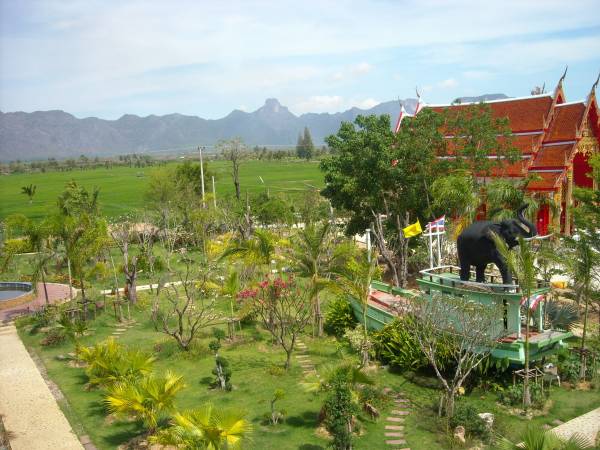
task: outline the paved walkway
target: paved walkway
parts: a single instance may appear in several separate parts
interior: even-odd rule
[[[13,318],[28,312],[35,311],[45,305],[45,298],[44,287],[42,283],[38,283],[37,288],[37,294],[35,298],[29,302],[6,309],[0,311],[0,323],[5,323],[11,321]],[[51,303],[59,303],[69,298],[69,286],[65,284],[51,283],[46,283],[49,301]],[[73,296],[76,297],[78,290],[73,287]]]
[[[136,286],[136,291],[143,291],[147,290],[156,289],[158,286],[158,284],[151,284],[149,285],[142,285]],[[180,281],[176,281],[174,282],[166,282],[163,287],[176,286],[180,285],[183,283]],[[100,294],[112,295],[114,291],[112,290],[114,289],[105,289],[107,290],[102,290],[101,289]],[[124,293],[126,289],[122,288],[119,288],[119,293]]]
[[[298,338],[296,342],[297,350],[296,357],[301,366],[303,371],[303,375],[306,376],[312,374],[316,374],[317,377],[320,377],[317,373],[314,365],[308,354],[307,355],[308,350],[305,344]]]
[[[9,325],[0,327],[0,414],[2,414],[5,428],[10,437],[11,450],[82,450],[83,447],[60,409],[32,359],[20,339],[14,326]]]
[[[407,444],[404,433],[404,422],[406,417],[409,413],[409,401],[401,396],[401,394],[394,394],[392,388],[385,388],[384,391],[387,395],[392,395],[394,406],[386,420],[384,435],[385,437],[385,444],[394,448],[402,448],[402,450],[411,450],[405,445]]]
[[[575,434],[580,434],[587,440],[589,445],[594,446],[597,436],[600,431],[600,407],[583,415],[566,422],[565,423],[554,428],[550,431],[562,439],[567,440]]]

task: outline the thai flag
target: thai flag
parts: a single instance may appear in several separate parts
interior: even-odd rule
[[[427,224],[427,228],[431,231],[444,231],[445,225],[445,215]]]
[[[524,296],[521,300],[520,305],[523,306],[527,303],[528,306],[532,311],[536,309],[540,302],[544,299],[544,295],[542,294],[537,294],[532,296],[528,299]]]

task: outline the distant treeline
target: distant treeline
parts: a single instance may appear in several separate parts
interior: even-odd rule
[[[110,157],[89,157],[82,155],[78,158],[61,159],[50,158],[46,160],[24,161],[17,160],[6,163],[0,163],[0,174],[27,173],[46,173],[44,172],[104,169],[110,169],[114,167],[131,167],[142,168],[156,166],[165,166],[168,162],[178,159],[178,155],[153,156],[148,154],[138,154],[135,153]],[[285,149],[269,149],[265,147],[255,146],[246,152],[246,158],[261,160],[278,160],[298,158],[309,159],[295,148]],[[311,158],[318,158],[329,152],[325,145],[312,151]],[[210,160],[222,159],[220,154],[207,154],[205,159]]]

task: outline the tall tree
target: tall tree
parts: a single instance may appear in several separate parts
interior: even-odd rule
[[[511,251],[506,242],[495,234],[494,239],[499,252],[506,262],[511,272],[515,275],[522,293],[525,298],[530,299],[533,291],[536,285],[537,271],[535,264],[535,254],[530,242],[525,240],[519,235],[519,245],[515,250]],[[524,355],[525,359],[524,364],[525,374],[523,386],[523,405],[526,410],[531,404],[531,396],[529,384],[530,354],[529,345],[531,313],[531,308],[527,307],[526,320],[525,340]]]
[[[320,291],[326,287],[327,283],[326,275],[330,272],[334,260],[333,253],[334,236],[330,222],[326,222],[319,225],[309,224],[299,230],[293,241],[292,253],[291,255],[296,269],[300,276],[304,277],[309,279],[309,291],[311,294],[311,299],[314,309],[314,328],[318,336],[322,336],[323,332],[323,317],[321,309],[321,302],[319,296]]]
[[[367,317],[368,303],[371,291],[371,284],[379,274],[379,268],[377,264],[377,252],[357,252],[352,257],[342,259],[343,263],[333,268],[332,272],[337,275],[337,279],[336,288],[340,290],[350,298],[354,299],[360,303],[362,315],[362,323],[363,339],[361,347],[361,367],[366,367],[369,363],[369,358],[370,348],[368,336]]]
[[[300,158],[304,159],[309,160],[313,157],[315,150],[313,141],[308,127],[305,127],[303,133],[298,135],[298,140],[296,148],[296,155]]]
[[[354,123],[343,122],[336,136],[329,136],[326,140],[333,153],[321,162],[321,169],[325,174],[326,187],[322,191],[322,195],[329,199],[333,207],[349,212],[349,220],[345,229],[348,235],[363,233],[368,227],[372,230],[379,253],[386,263],[395,285],[404,286],[407,280],[408,242],[401,230],[419,218],[425,217],[430,205],[428,194],[435,175],[436,154],[445,144],[439,129],[441,125],[441,116],[429,110],[424,110],[415,118],[405,123],[398,134],[394,134],[391,129],[389,116],[358,116]]]
[[[451,136],[446,155],[452,157],[452,165],[456,168],[471,170],[479,177],[489,176],[493,168],[497,168],[501,170],[506,167],[508,163],[515,163],[520,157],[520,152],[512,145],[512,136],[508,118],[497,118],[492,115],[490,106],[483,103],[472,105],[467,105],[459,107],[446,109],[443,114],[444,118],[443,131],[447,136]],[[488,158],[491,154],[495,158]]]
[[[108,236],[106,221],[100,216],[98,200],[99,190],[95,189],[91,192],[74,181],[70,181],[58,199],[58,213],[53,216],[54,235],[58,236],[64,247],[69,270],[70,286],[72,286],[71,273],[80,280],[82,297],[86,301],[85,284],[85,275],[86,265],[99,254],[102,248],[106,245]]]
[[[574,195],[577,202],[577,207],[573,209],[574,221],[577,235],[572,238],[566,238],[567,247],[573,257],[567,259],[574,279],[578,298],[584,301],[583,334],[581,344],[581,379],[585,376],[586,367],[585,348],[588,331],[588,322],[589,304],[594,297],[600,298],[597,287],[600,283],[600,189],[580,188],[575,188]],[[592,168],[591,178],[595,180],[596,186],[600,185],[600,155],[595,155],[590,158],[589,162]]]
[[[217,150],[225,159],[230,161],[232,165],[232,176],[234,184],[236,197],[239,202],[241,198],[241,194],[239,176],[240,165],[247,153],[247,149],[241,138],[235,138],[230,140],[225,140],[218,142],[216,146]]]

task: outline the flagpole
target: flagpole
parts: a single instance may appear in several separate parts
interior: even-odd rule
[[[440,266],[442,265],[441,246],[441,239],[444,232],[439,230],[439,226],[438,229],[437,244],[438,254],[438,266]]]
[[[430,268],[432,268],[434,267],[433,260],[433,243],[432,230],[430,225],[428,232],[429,242],[429,248],[430,264]]]

